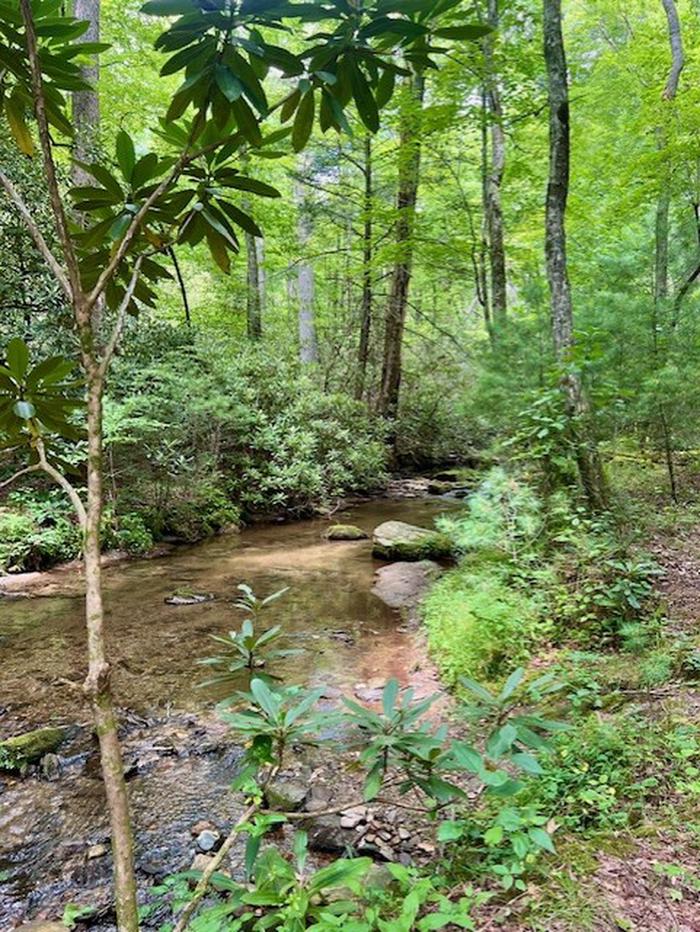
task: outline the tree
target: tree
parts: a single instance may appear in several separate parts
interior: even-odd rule
[[[274,198],[279,192],[239,169],[244,150],[288,137],[287,127],[264,136],[261,123],[278,109],[284,123],[294,118],[291,135],[295,150],[302,151],[312,132],[318,98],[321,129],[346,129],[345,109],[352,100],[369,131],[378,129],[378,87],[383,80],[382,99],[388,100],[397,68],[391,58],[400,49],[418,71],[431,64],[428,44],[433,10],[410,28],[396,29],[396,23],[410,22],[401,14],[387,21],[379,7],[356,10],[340,0],[319,11],[332,30],[317,45],[311,37],[304,59],[266,41],[259,29],[284,26],[283,20],[317,20],[319,9],[306,4],[228,6],[207,0],[147,0],[143,12],[168,18],[168,25],[157,41],[157,49],[168,54],[162,74],[183,74],[159,132],[163,148],[137,156],[133,139],[124,130],[117,135],[114,161],[103,158],[88,165],[94,184],[74,187],[69,194],[85,224],[73,224],[55,161],[56,136],[75,137],[75,127],[68,116],[67,93],[91,90],[80,70],[101,47],[81,39],[89,25],[68,16],[57,17],[54,0],[7,0],[0,25],[4,48],[5,108],[17,145],[28,156],[37,149],[27,113],[33,111],[58,246],[54,253],[13,179],[0,171],[0,183],[69,303],[84,376],[87,440],[86,501],[63,474],[52,450],[57,439],[74,440],[77,433],[65,414],[71,399],[40,390],[57,361],[30,368],[26,345],[14,341],[8,349],[8,368],[3,374],[0,424],[16,448],[27,447],[31,462],[13,478],[30,471],[43,471],[61,486],[71,500],[83,530],[88,668],[85,689],[93,710],[112,834],[117,919],[120,930],[138,930],[133,844],[106,644],[100,559],[103,500],[103,396],[110,365],[129,317],[157,300],[152,286],[170,273],[165,266],[176,245],[206,243],[215,263],[226,273],[239,246],[237,229],[260,236],[260,228],[235,200],[242,193]],[[274,66],[292,85],[281,101],[271,107],[259,75]],[[105,314],[92,312],[104,300]]]
[[[507,312],[507,281],[504,230],[501,192],[505,168],[506,151],[500,81],[495,58],[495,43],[500,21],[499,0],[488,0],[488,24],[493,31],[484,38],[484,59],[485,83],[483,94],[489,132],[485,137],[487,152],[484,168],[484,211],[487,236],[490,276],[491,320],[495,333],[504,324]]]
[[[72,168],[73,182],[77,185],[90,183],[90,176],[80,164],[90,162],[96,154],[100,119],[99,82],[99,59],[97,54],[92,57],[91,62],[82,68],[82,75],[88,87],[73,92],[74,157]],[[84,34],[85,41],[98,45],[100,41],[100,0],[75,0],[73,14],[76,20],[85,22],[89,25]]]
[[[567,68],[561,21],[561,0],[544,0],[544,53],[548,79],[549,125],[549,177],[547,191],[545,228],[545,248],[550,300],[552,333],[556,360],[563,372],[561,379],[581,484],[590,506],[597,510],[606,506],[606,490],[599,455],[588,424],[589,406],[579,372],[574,367],[574,333],[572,296],[567,263],[566,214],[570,174],[570,117]]]
[[[362,245],[363,249],[362,276],[362,293],[359,342],[358,349],[358,371],[355,396],[361,400],[365,391],[373,313],[374,294],[373,283],[373,239],[374,235],[373,200],[374,196],[372,152],[372,137],[368,132],[365,139],[362,173],[364,182]]]
[[[406,88],[407,93],[402,107],[400,137],[398,151],[398,170],[397,213],[395,239],[396,254],[385,318],[383,361],[378,410],[386,418],[395,419],[398,409],[402,370],[402,347],[412,268],[414,227],[420,177],[421,145],[421,118],[425,89],[425,78],[420,72],[407,80]]]
[[[312,164],[308,156],[302,156],[299,160],[298,175],[295,181],[295,200],[297,207],[297,227],[300,256],[297,265],[297,289],[298,311],[299,351],[300,361],[304,364],[314,364],[318,362],[318,344],[315,321],[315,292],[314,271],[311,259],[307,254],[313,230],[312,201],[307,186],[311,181]]]

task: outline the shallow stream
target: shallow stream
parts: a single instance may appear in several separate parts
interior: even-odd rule
[[[136,833],[139,874],[159,878],[188,866],[192,858],[191,826],[199,819],[211,819],[224,828],[235,820],[238,804],[228,789],[239,753],[212,711],[218,695],[198,685],[208,674],[195,661],[216,651],[210,637],[238,626],[242,616],[232,605],[238,583],[246,582],[260,596],[288,586],[290,591],[271,608],[267,623],[284,627],[286,646],[302,650],[276,669],[289,682],[323,686],[329,696],[380,683],[393,675],[427,693],[435,687],[434,677],[417,633],[372,592],[377,562],[371,558],[371,541],[332,543],[324,538],[327,520],[256,526],[237,534],[226,534],[161,558],[118,564],[105,570],[110,655],[115,668],[114,688],[125,726],[125,754]],[[107,829],[99,767],[80,688],[84,673],[84,625],[79,575],[60,571],[48,574],[55,596],[0,601],[0,661],[2,668],[0,738],[48,723],[76,724],[75,737],[62,748],[59,771],[20,779],[4,776],[0,782],[0,930],[11,929],[27,918],[58,918],[68,900],[109,913],[109,857],[103,850]],[[429,527],[437,515],[456,505],[444,499],[373,500],[334,517],[370,531],[384,520],[400,520]],[[182,588],[215,596],[213,602],[173,607],[164,600]]]

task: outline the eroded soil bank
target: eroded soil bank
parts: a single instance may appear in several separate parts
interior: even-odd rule
[[[425,695],[438,686],[418,632],[374,591],[377,562],[371,559],[371,541],[329,542],[324,538],[329,522],[320,520],[251,528],[147,561],[115,565],[105,570],[110,650],[115,668],[115,689],[122,715],[131,800],[136,828],[139,872],[144,884],[190,865],[193,854],[192,825],[205,818],[224,828],[234,822],[240,805],[228,789],[239,753],[212,710],[220,694],[198,686],[207,674],[195,661],[213,652],[210,637],[238,626],[241,616],[232,605],[238,583],[246,582],[261,596],[289,586],[267,622],[283,625],[288,646],[302,650],[278,669],[286,681],[323,687],[331,704],[341,691],[371,700],[380,683],[393,676]],[[79,575],[59,571],[45,575],[51,596],[0,600],[0,661],[3,665],[0,738],[43,724],[74,725],[73,736],[43,771],[20,779],[4,775],[0,784],[0,928],[9,929],[31,917],[57,918],[65,902],[89,903],[109,917],[109,857],[105,846],[108,839],[98,762],[80,687],[84,673],[84,629]],[[370,531],[382,521],[397,519],[429,527],[436,516],[456,504],[442,498],[372,501],[333,517]],[[169,606],[165,600],[181,589],[214,595],[214,600],[197,605]]]

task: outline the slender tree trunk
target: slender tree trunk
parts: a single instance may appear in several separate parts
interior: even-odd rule
[[[405,105],[402,117],[398,158],[399,162],[399,182],[398,186],[396,235],[397,257],[393,272],[390,293],[386,313],[382,376],[378,410],[384,418],[395,418],[398,409],[402,371],[402,346],[413,259],[413,236],[420,175],[421,143],[420,129],[425,87],[425,80],[422,74],[416,74],[409,81],[409,99]]]
[[[364,215],[363,238],[363,280],[359,345],[358,352],[358,373],[356,389],[356,397],[361,400],[365,390],[373,312],[373,173],[371,136],[368,132],[365,138],[364,161]]]
[[[500,81],[494,57],[494,45],[497,31],[500,23],[499,0],[488,0],[488,23],[494,30],[484,41],[484,52],[486,75],[485,97],[488,115],[490,142],[490,156],[485,188],[485,214],[487,222],[491,293],[492,319],[496,331],[505,323],[507,312],[507,280],[504,229],[501,192],[504,174],[506,154]]]
[[[262,336],[262,306],[261,279],[259,261],[258,238],[246,231],[245,235],[247,262],[247,333],[250,340],[259,341]]]
[[[101,569],[101,523],[103,503],[102,397],[103,383],[94,360],[90,358],[88,364],[88,402],[87,423],[88,445],[87,500],[87,521],[85,533],[84,556],[88,650],[88,674],[83,688],[92,706],[96,732],[99,743],[104,784],[110,821],[115,887],[116,907],[119,929],[125,932],[132,932],[139,929],[132,831],[121,749],[118,734],[118,723],[111,687],[111,668],[106,658],[105,632]]]
[[[669,296],[669,244],[671,189],[669,172],[664,167],[661,188],[656,207],[654,296],[652,322],[652,344],[657,367],[662,366],[659,342],[664,306]],[[666,15],[671,56],[671,64],[662,96],[664,101],[673,102],[676,97],[681,73],[685,62],[680,23],[674,0],[661,0]],[[659,420],[672,500],[677,503],[678,498],[673,451],[673,436],[666,405],[662,400],[659,404]],[[657,149],[662,153],[666,145],[666,131],[661,125],[656,131]],[[678,305],[674,302],[671,329],[675,326]],[[683,288],[680,292],[682,301]]]
[[[315,284],[313,267],[310,260],[305,254],[310,242],[313,230],[313,224],[310,206],[310,198],[302,181],[310,171],[310,161],[308,155],[303,155],[300,160],[300,177],[295,184],[295,197],[298,215],[297,228],[300,257],[297,270],[299,347],[300,359],[303,364],[314,364],[318,362],[318,346],[316,332],[314,307],[315,299]]]
[[[570,169],[570,126],[568,78],[561,19],[561,0],[544,0],[544,52],[548,78],[549,124],[549,180],[547,189],[545,247],[550,299],[552,334],[557,363],[565,370],[562,382],[581,484],[590,506],[596,510],[605,507],[607,498],[602,468],[595,443],[585,422],[589,413],[589,406],[578,372],[571,367],[574,346],[572,297],[568,273],[566,233],[566,209],[568,197]]]
[[[191,316],[191,312],[186,285],[178,259],[174,248],[170,247],[168,253],[173,264],[183,304],[183,308],[185,315],[185,320],[187,327],[191,327],[192,323]]]
[[[73,92],[73,122],[75,130],[74,139],[74,159],[81,162],[89,162],[94,159],[97,146],[100,120],[100,108],[98,88],[99,74],[99,63],[98,56],[94,56],[92,62],[83,68],[83,75],[91,85],[91,89]],[[100,42],[100,0],[74,0],[73,16],[89,23],[89,28],[83,36],[83,41]],[[74,185],[84,185],[92,183],[90,174],[74,161],[70,171]]]
[[[491,345],[495,346],[495,335],[493,321],[491,298],[491,289],[488,271],[489,243],[489,225],[487,208],[488,202],[489,161],[489,136],[486,87],[481,87],[481,156],[480,161],[482,204],[482,217],[479,244],[477,273],[480,285],[476,286],[482,295],[482,306],[485,326]]]
[[[86,513],[78,494],[57,470],[47,466],[47,470],[67,492],[79,515],[85,532],[84,549],[86,626],[88,647],[88,673],[85,683],[85,691],[92,704],[111,830],[117,921],[120,932],[138,932],[139,925],[130,816],[117,727],[117,719],[110,685],[110,667],[106,660],[100,557],[100,525],[103,500],[102,479],[102,399],[104,372],[98,358],[92,313],[82,288],[78,262],[62,201],[51,141],[33,13],[30,0],[20,0],[20,7],[25,27],[37,125],[52,212],[65,263],[65,273],[59,268],[55,270],[58,279],[69,292],[81,345],[82,361],[87,381],[88,496]],[[110,358],[106,352],[105,367]],[[115,343],[119,332],[114,331]]]

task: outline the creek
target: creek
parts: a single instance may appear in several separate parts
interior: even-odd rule
[[[301,650],[274,669],[288,682],[323,687],[328,697],[373,687],[391,677],[415,686],[419,694],[431,693],[437,684],[419,634],[372,592],[378,562],[371,558],[371,541],[330,542],[325,539],[327,520],[261,525],[182,548],[165,557],[117,564],[104,570],[109,651],[114,667],[114,691],[120,708],[140,876],[151,882],[190,865],[193,845],[190,827],[203,818],[225,827],[234,821],[240,805],[228,789],[240,754],[213,711],[220,694],[199,685],[210,674],[195,661],[217,651],[209,636],[237,628],[243,615],[232,606],[238,584],[247,582],[260,597],[289,586],[289,592],[271,607],[264,625],[281,624],[287,646]],[[79,574],[56,571],[46,574],[50,596],[0,600],[0,661],[2,668],[0,738],[46,724],[73,724],[73,737],[61,748],[57,767],[21,778],[3,774],[0,780],[0,928],[5,931],[30,918],[60,918],[65,903],[90,904],[107,915],[109,908],[110,861],[106,847],[108,835],[98,760],[80,687],[84,672],[84,625]],[[430,528],[436,516],[457,504],[445,498],[379,499],[354,506],[334,518],[370,531],[383,521],[396,519]],[[197,605],[170,606],[165,600],[182,588],[215,596],[213,600]]]

